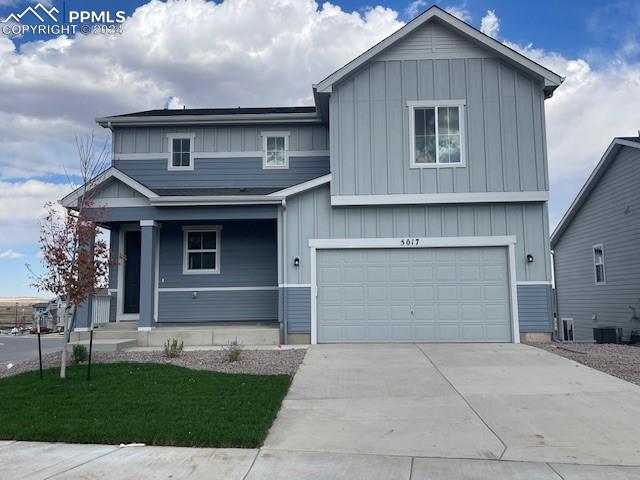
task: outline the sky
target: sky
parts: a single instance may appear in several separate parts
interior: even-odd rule
[[[93,123],[96,117],[154,108],[262,106],[312,105],[311,86],[379,41],[434,3],[421,0],[334,0],[320,4],[310,0],[171,0],[165,1],[45,0],[43,5],[65,10],[123,11],[126,18],[120,34],[62,36],[25,34],[21,36],[0,36],[0,296],[35,295],[25,264],[38,268],[38,228],[44,202],[61,198],[69,189],[77,160],[73,136],[95,133],[98,139],[108,141],[108,132]],[[546,103],[548,155],[551,185],[550,218],[552,228],[557,223],[614,136],[637,136],[640,122],[640,2],[629,0],[606,2],[586,0],[564,1],[442,0],[437,5],[565,77],[566,81]],[[0,0],[0,19],[19,12],[36,2],[24,0]]]

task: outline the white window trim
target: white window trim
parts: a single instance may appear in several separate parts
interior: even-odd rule
[[[261,133],[263,144],[263,169],[289,169],[289,141],[290,131],[263,131]],[[285,165],[279,165],[275,166],[267,165],[267,137],[284,137],[285,161]]]
[[[562,341],[567,342],[575,342],[575,323],[573,318],[562,317],[561,320],[561,331]],[[571,339],[565,338],[564,325],[565,321],[571,324],[572,328],[573,338]]]
[[[456,99],[454,100],[416,101],[408,101],[407,103],[409,118],[409,142],[410,168],[457,168],[466,166],[466,153],[465,110],[466,100],[462,99]],[[460,163],[438,163],[438,134],[437,111],[435,120],[436,148],[436,163],[431,164],[427,163],[416,163],[415,158],[415,116],[414,112],[416,108],[428,108],[447,107],[455,107],[459,108],[460,146]]]
[[[592,246],[593,263],[594,273],[594,279],[595,285],[606,285],[606,280],[607,276],[606,272],[605,259],[605,251],[602,243],[596,244]],[[596,264],[596,255],[595,250],[599,248],[602,252],[602,264]],[[597,275],[597,265],[602,265],[603,277],[603,281],[598,282]]]
[[[220,250],[222,225],[193,225],[183,227],[183,275],[202,275],[219,274],[220,272],[221,259]],[[216,268],[214,269],[206,269],[192,270],[188,268],[188,232],[210,232],[215,230],[216,234],[215,262]]]
[[[515,253],[516,237],[512,235],[504,236],[452,237],[439,237],[417,238],[417,245],[410,247],[401,247],[402,238],[363,238],[341,239],[309,239],[310,259],[311,295],[311,344],[317,344],[318,323],[317,318],[317,250],[328,249],[355,249],[378,248],[415,248],[468,247],[500,246],[507,248],[507,269],[509,278],[511,326],[512,343],[520,343],[520,337],[516,274],[516,257]]]
[[[194,147],[195,133],[185,133],[181,134],[175,133],[173,134],[167,134],[168,144],[168,170],[173,171],[194,171]],[[173,160],[173,139],[190,139],[189,166],[174,166],[172,162]]]

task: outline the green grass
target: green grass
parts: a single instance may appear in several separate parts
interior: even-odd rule
[[[119,363],[92,365],[92,382],[86,382],[86,366],[69,367],[66,381],[59,380],[59,369],[47,369],[41,382],[37,372],[29,372],[0,380],[0,439],[86,443],[123,443],[138,442],[155,445],[214,447],[257,447],[261,446],[287,392],[291,379],[287,375],[267,376],[231,374],[192,370],[170,365],[152,364]]]

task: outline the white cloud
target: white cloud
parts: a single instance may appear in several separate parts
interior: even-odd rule
[[[480,30],[485,34],[496,39],[499,33],[500,23],[499,19],[493,10],[488,10],[485,16],[482,17],[481,22]]]
[[[10,38],[0,39],[0,123],[14,127],[0,134],[0,178],[27,178],[40,174],[60,173],[62,161],[73,161],[71,146],[74,134],[82,134],[94,128],[94,117],[153,108],[162,108],[171,97],[170,106],[258,106],[312,104],[311,85],[402,26],[396,11],[378,6],[362,12],[346,12],[329,2],[320,7],[312,0],[226,0],[221,3],[198,0],[161,2],[153,0],[136,10],[123,26],[123,34],[116,36],[90,35],[24,43],[19,52]],[[28,138],[29,148],[15,137]]]
[[[465,22],[469,22],[473,19],[469,11],[464,4],[459,6],[453,6],[445,8],[445,11]]]
[[[427,0],[415,0],[406,7],[405,11],[408,17],[412,18],[416,16],[424,10],[424,7],[428,4]]]
[[[9,249],[2,252],[0,252],[0,259],[16,259],[23,258],[24,254]]]

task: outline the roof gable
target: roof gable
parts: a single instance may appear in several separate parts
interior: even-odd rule
[[[90,181],[85,185],[81,186],[60,200],[61,205],[67,208],[77,207],[79,198],[86,192],[98,192],[97,198],[101,199],[114,198],[141,198],[148,199],[157,197],[158,195],[143,185],[114,167],[110,167]]]
[[[333,85],[352,72],[373,59],[385,54],[394,54],[394,49],[398,49],[399,42],[405,38],[405,48],[417,39],[426,42],[427,38],[421,27],[429,23],[435,25],[430,29],[425,30],[431,32],[430,49],[439,49],[441,54],[450,56],[451,52],[447,50],[446,42],[439,43],[434,41],[433,32],[443,33],[451,39],[451,32],[469,43],[465,48],[472,48],[476,46],[482,50],[487,51],[527,72],[535,77],[543,79],[547,96],[551,96],[554,90],[562,83],[563,79],[558,75],[492,38],[486,35],[438,7],[433,6],[412,20],[397,31],[314,86],[314,90],[320,93],[331,93]],[[414,43],[414,48],[418,45]],[[423,47],[429,45],[425,43]],[[461,47],[457,45],[453,48]]]
[[[636,138],[627,138],[621,137],[613,140],[607,149],[599,162],[556,227],[551,236],[551,248],[555,246],[587,200],[592,191],[594,190],[609,168],[623,147],[630,147],[640,149],[640,141]]]

